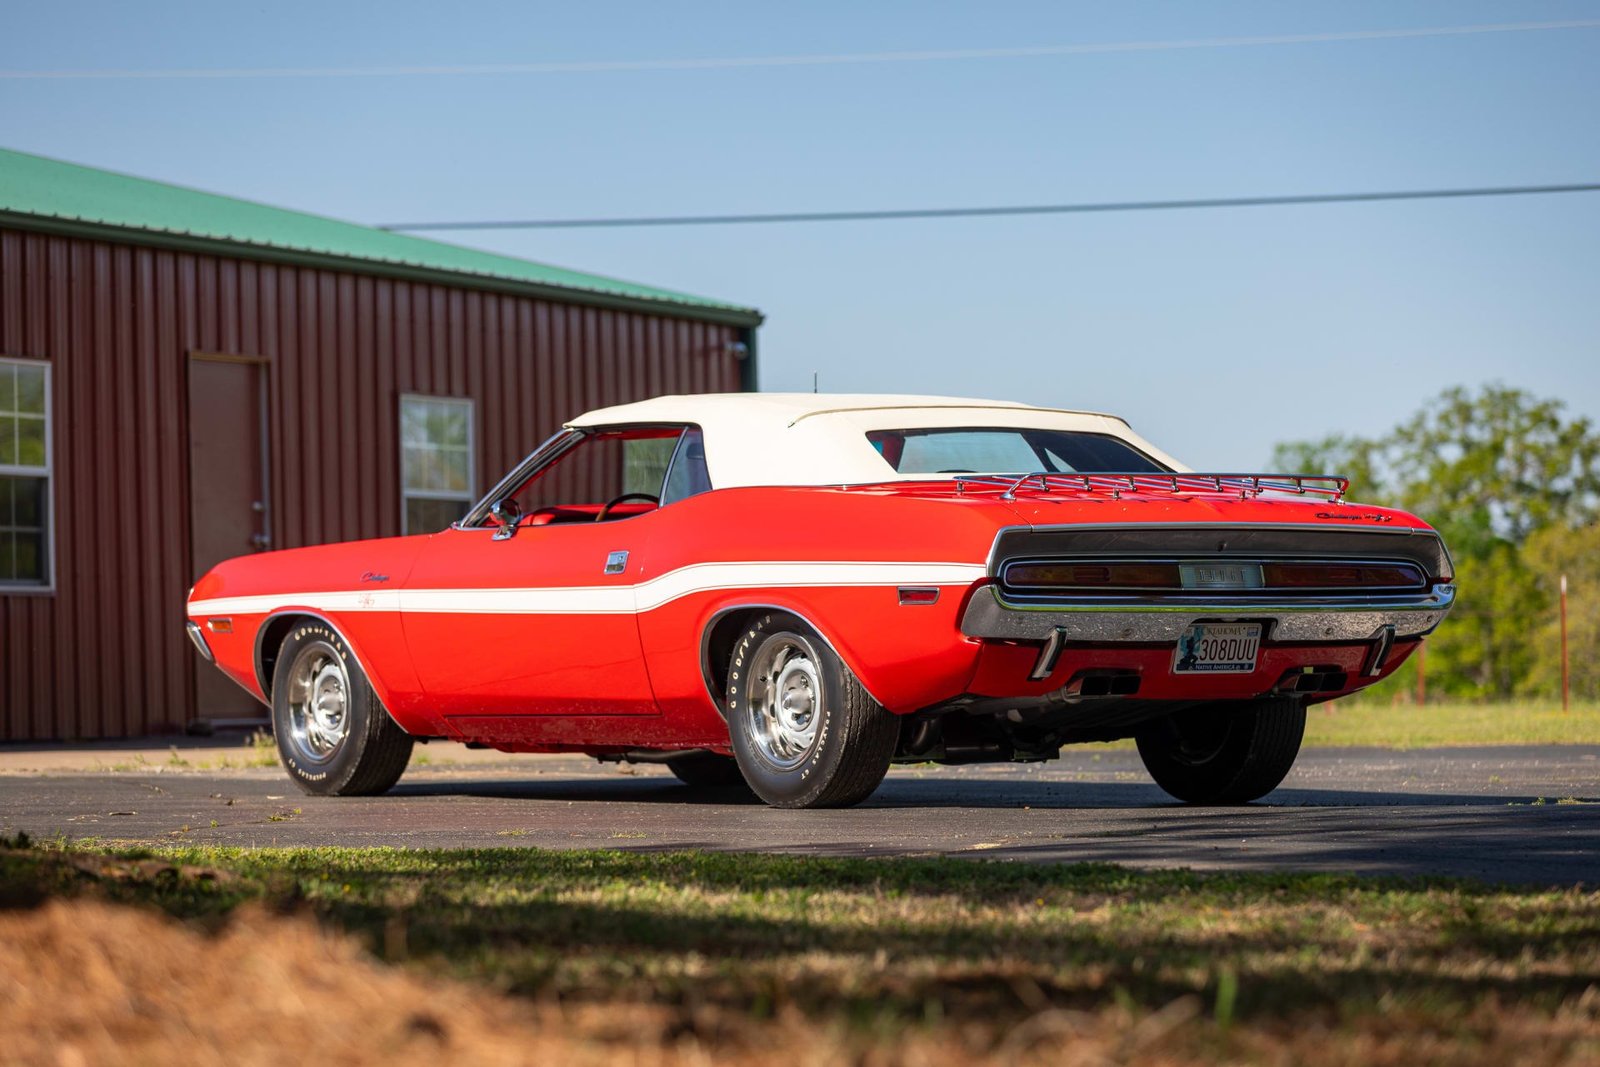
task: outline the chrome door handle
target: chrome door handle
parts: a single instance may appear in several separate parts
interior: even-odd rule
[[[607,557],[603,573],[609,575],[621,574],[625,572],[629,557],[629,552],[625,550],[611,551]]]

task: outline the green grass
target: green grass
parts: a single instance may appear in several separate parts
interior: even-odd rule
[[[1305,745],[1331,747],[1370,746],[1404,748],[1522,744],[1600,744],[1600,704],[1589,702],[1573,705],[1570,712],[1563,712],[1559,705],[1536,702],[1483,704],[1445,703],[1424,705],[1383,703],[1357,700],[1331,702],[1308,707]]]
[[[248,900],[303,913],[360,938],[379,957],[525,997],[589,1003],[638,1002],[720,1010],[759,1020],[783,1013],[871,1035],[950,1023],[999,1033],[1046,1009],[1151,1012],[1185,999],[1202,1006],[1195,1042],[1287,1040],[1313,1026],[1356,1035],[1407,1026],[1436,1035],[1478,1034],[1507,1018],[1536,1029],[1577,1012],[1579,1041],[1600,1053],[1600,891],[1499,888],[1451,880],[1387,880],[1311,874],[1200,874],[1182,871],[1139,872],[1102,865],[1038,866],[935,859],[848,860],[762,855],[531,850],[179,849],[116,851],[57,845],[0,851],[0,907],[82,894],[158,908],[178,917],[215,924]]]

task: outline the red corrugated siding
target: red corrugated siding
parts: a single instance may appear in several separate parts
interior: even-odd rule
[[[568,418],[582,410],[666,393],[738,390],[741,367],[728,348],[739,339],[736,327],[443,286],[0,229],[0,355],[41,358],[52,362],[56,592],[0,596],[0,740],[115,737],[178,729],[194,719],[190,649],[181,625],[190,572],[185,384],[188,355],[196,351],[267,357],[269,364],[272,538],[281,547],[400,533],[397,406],[400,393],[466,396],[476,400],[479,491]]]

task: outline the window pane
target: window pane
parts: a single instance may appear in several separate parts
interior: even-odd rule
[[[44,494],[47,483],[44,478],[12,477],[0,477],[0,525],[20,528],[43,529],[45,513]]]
[[[48,569],[46,530],[47,509],[46,505],[47,479],[10,476],[0,476],[0,582],[11,584],[43,585],[48,581]]]
[[[30,534],[19,533],[11,535],[15,541],[15,571],[14,580],[44,584],[46,579],[43,564],[43,553],[41,549],[41,538],[39,534]]]
[[[663,506],[712,489],[706,462],[702,430],[691,427],[684,435],[676,453],[662,496]]]
[[[406,531],[413,534],[437,532],[448,528],[450,524],[462,517],[469,506],[468,502],[412,498],[406,498]]]
[[[46,463],[45,422],[42,418],[20,417],[17,421],[17,429],[18,435],[16,464],[44,468]]]
[[[1058,430],[1022,429],[953,428],[949,429],[882,430],[868,432],[867,438],[897,472],[915,474],[959,473],[1104,472],[1139,473],[1160,471],[1160,466],[1125,442],[1106,435]]]
[[[49,365],[41,363],[0,363],[0,465],[37,469],[40,476],[21,474],[0,475],[0,583],[10,586],[38,586],[47,584],[49,567],[48,497],[49,481],[46,475],[49,423],[44,391]]]
[[[408,489],[425,488],[423,481],[424,476],[423,471],[425,460],[425,451],[409,445],[403,449],[403,488]]]
[[[401,405],[402,472],[403,488],[431,492],[457,492],[465,494],[471,491],[471,455],[470,410],[466,402],[424,398],[403,398]]]
[[[424,445],[428,443],[426,431],[426,405],[422,402],[411,400],[403,400],[401,406],[401,438],[404,445]]]
[[[932,473],[947,471],[1026,473],[1040,468],[1040,461],[1019,432],[960,432],[907,435],[899,470],[903,472]]]
[[[444,484],[438,468],[438,451],[428,448],[422,452],[422,480],[412,487],[418,490],[437,490]]]
[[[464,449],[468,444],[468,413],[465,405],[440,405],[438,416],[440,435],[437,439],[437,443]]]
[[[440,490],[465,493],[469,491],[469,468],[467,452],[462,448],[439,452],[438,457],[440,468]]]
[[[655,438],[628,440],[624,442],[624,463],[623,492],[656,495],[661,493],[666,470],[676,444],[676,437]]]
[[[19,366],[11,365],[16,377],[17,395],[17,411],[45,415],[44,396],[45,368],[36,366]]]

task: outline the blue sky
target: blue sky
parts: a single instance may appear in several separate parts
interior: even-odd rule
[[[0,145],[358,221],[837,210],[1600,181],[1600,28],[1538,32],[937,62],[461,76],[194,80],[0,79]],[[761,337],[762,387],[846,391],[910,391],[992,396],[1120,412],[1165,449],[1202,468],[1257,468],[1277,441],[1336,432],[1381,433],[1446,386],[1497,381],[1566,400],[1573,412],[1600,419],[1600,193],[1512,199],[1003,219],[441,235],[465,244],[756,305],[770,316]],[[1356,2],[628,4],[53,3],[0,9],[0,71],[430,65],[746,57],[1152,41],[1600,18],[1600,2]]]

